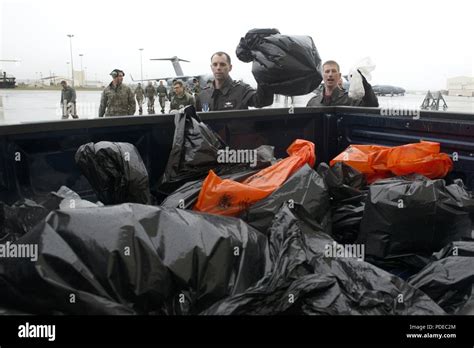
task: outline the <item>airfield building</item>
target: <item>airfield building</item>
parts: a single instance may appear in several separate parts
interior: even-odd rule
[[[465,96],[470,97],[474,96],[474,77],[462,76],[454,77],[447,79],[447,88],[449,96]]]

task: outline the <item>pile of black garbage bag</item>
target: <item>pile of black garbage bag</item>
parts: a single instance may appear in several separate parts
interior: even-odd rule
[[[474,314],[474,242],[472,238],[474,215],[474,198],[459,180],[448,185],[444,180],[433,180],[417,175],[382,179],[368,186],[362,173],[342,163],[330,167],[323,162],[315,169],[305,164],[269,196],[250,206],[237,218],[200,213],[192,210],[207,172],[211,168],[225,178],[242,181],[260,169],[275,163],[271,145],[258,148],[259,159],[257,167],[240,164],[217,163],[217,151],[227,145],[191,111],[176,116],[176,128],[173,146],[165,172],[157,183],[149,183],[147,171],[136,148],[132,144],[103,142],[83,145],[76,153],[77,164],[96,192],[100,202],[88,202],[64,186],[41,202],[26,200],[11,205],[0,204],[0,242],[12,245],[38,245],[36,261],[26,258],[0,258],[0,313],[65,314],[235,315],[309,314],[404,315]],[[150,185],[165,198],[152,197]],[[150,205],[149,200],[161,203]]]

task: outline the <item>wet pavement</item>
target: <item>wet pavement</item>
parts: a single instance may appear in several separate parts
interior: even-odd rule
[[[62,111],[60,105],[60,91],[12,90],[1,89],[0,92],[0,124],[11,124],[50,121],[61,119]],[[100,102],[101,91],[77,91],[77,113],[81,119],[89,119],[98,117],[98,110]],[[405,96],[383,97],[379,97],[380,106],[389,109],[418,110],[423,101],[425,94],[406,94]],[[461,112],[473,114],[474,120],[474,97],[462,97],[444,96],[450,112]],[[291,99],[279,95],[271,107],[289,107],[291,104]],[[300,107],[305,106],[307,102],[314,94],[309,95],[294,97],[293,104],[296,107]],[[160,109],[158,100],[155,100],[155,112]],[[167,102],[166,111],[169,111],[169,102]],[[146,104],[143,105],[144,111],[146,114]]]

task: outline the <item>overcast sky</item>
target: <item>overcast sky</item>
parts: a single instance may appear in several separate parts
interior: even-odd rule
[[[235,55],[235,49],[241,37],[251,28],[278,28],[283,35],[311,35],[323,60],[334,59],[340,62],[342,72],[347,72],[352,65],[368,55],[376,65],[371,84],[390,84],[412,89],[446,89],[446,78],[463,75],[474,76],[474,29],[473,18],[474,8],[472,0],[432,1],[405,0],[383,1],[249,0],[227,1],[189,0],[169,1],[70,0],[66,1],[46,0],[0,0],[0,59],[20,59],[21,64],[1,63],[0,67],[19,79],[34,78],[40,71],[45,77],[51,72],[58,75],[69,75],[66,62],[70,61],[69,38],[65,35],[72,34],[74,69],[80,70],[79,54],[83,54],[83,66],[87,68],[87,79],[110,80],[109,72],[115,68],[122,68],[126,74],[125,82],[131,82],[130,73],[135,79],[140,77],[140,55],[139,48],[143,48],[143,68],[145,77],[174,76],[174,70],[169,62],[152,62],[150,58],[177,56],[191,61],[182,65],[185,74],[210,73],[209,56],[216,50],[228,51],[234,59],[232,78],[244,78],[247,82],[255,83],[251,73],[251,64],[238,61]]]

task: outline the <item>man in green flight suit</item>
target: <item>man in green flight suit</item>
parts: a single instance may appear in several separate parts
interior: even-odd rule
[[[179,80],[178,80],[174,82],[173,87],[174,93],[175,93],[170,105],[170,112],[173,110],[179,110],[185,107],[186,106],[191,105],[195,106],[195,101],[193,96],[186,92],[185,93],[183,81]]]

